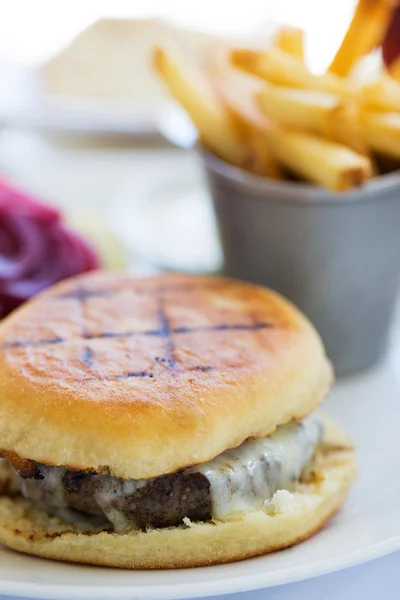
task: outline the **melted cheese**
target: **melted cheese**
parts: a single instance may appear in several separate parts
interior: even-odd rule
[[[40,470],[44,479],[37,481],[33,479],[23,479],[14,473],[14,481],[18,484],[22,494],[34,502],[39,505],[43,505],[51,509],[68,508],[68,503],[65,494],[64,487],[62,483],[62,479],[67,470],[65,467],[49,467],[41,466]]]
[[[231,519],[248,512],[266,507],[277,490],[290,490],[312,458],[316,447],[323,437],[323,424],[313,416],[306,419],[281,426],[270,436],[247,441],[238,447],[227,451],[206,463],[188,468],[186,472],[200,472],[209,480],[213,519],[222,521]],[[40,469],[44,480],[24,480],[15,473],[15,478],[23,495],[70,521],[76,518],[77,512],[68,508],[68,495],[64,488],[63,477],[68,470],[64,467],[47,467],[41,464]],[[112,525],[115,531],[122,533],[135,527],[135,522],[131,520],[117,507],[118,499],[130,497],[138,489],[147,485],[150,480],[121,480],[110,475],[99,476],[99,484],[94,492],[94,498],[104,515]],[[94,527],[100,527],[99,517],[90,517]]]
[[[228,520],[254,510],[261,509],[269,502],[275,492],[280,489],[290,490],[301,475],[302,470],[312,458],[317,444],[321,441],[323,434],[323,424],[313,416],[302,421],[293,422],[278,428],[271,436],[247,441],[238,447],[227,451],[208,462],[194,468],[206,476],[210,482],[213,518],[217,520]]]
[[[96,501],[109,521],[113,524],[114,530],[118,533],[123,533],[132,528],[132,523],[121,510],[114,506],[115,499],[123,497],[129,497],[138,489],[145,486],[147,482],[145,479],[137,480],[119,480],[116,478],[108,475],[103,477],[102,483],[95,494]]]

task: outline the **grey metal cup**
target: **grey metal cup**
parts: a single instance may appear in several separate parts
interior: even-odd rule
[[[382,355],[386,349],[400,278],[400,174],[396,173],[379,177],[364,187],[345,194],[335,194],[311,185],[288,182],[275,182],[249,174],[208,154],[202,153],[206,172],[215,208],[225,262],[224,271],[226,275],[269,286],[292,300],[312,321],[320,333],[338,375],[349,374],[372,366]]]

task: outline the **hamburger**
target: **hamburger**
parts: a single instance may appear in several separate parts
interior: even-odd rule
[[[221,278],[169,275],[136,278],[131,275],[99,272],[72,278],[44,292],[10,315],[0,326],[0,445],[2,458],[0,496],[0,543],[22,552],[53,559],[125,568],[177,568],[223,563],[262,554],[297,544],[317,531],[343,504],[355,476],[354,450],[348,439],[336,426],[314,412],[332,384],[332,371],[319,337],[310,322],[287,300],[265,288]]]

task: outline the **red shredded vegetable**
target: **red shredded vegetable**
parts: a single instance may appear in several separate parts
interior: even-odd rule
[[[0,179],[0,318],[4,316],[35,294],[47,287],[65,278],[98,268],[100,264],[98,256],[93,247],[78,235],[64,225],[59,211],[31,197]]]

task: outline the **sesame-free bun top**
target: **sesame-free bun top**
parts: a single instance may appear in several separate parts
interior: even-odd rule
[[[227,449],[241,444],[246,438],[267,435],[279,425],[310,413],[328,392],[332,376],[319,336],[305,317],[285,299],[264,288],[227,279],[178,275],[166,275],[138,278],[128,274],[98,272],[71,279],[44,292],[15,312],[0,324],[0,447],[5,451],[46,464],[65,465],[73,469],[93,469],[102,472],[106,469],[120,478],[149,478],[207,461]]]

